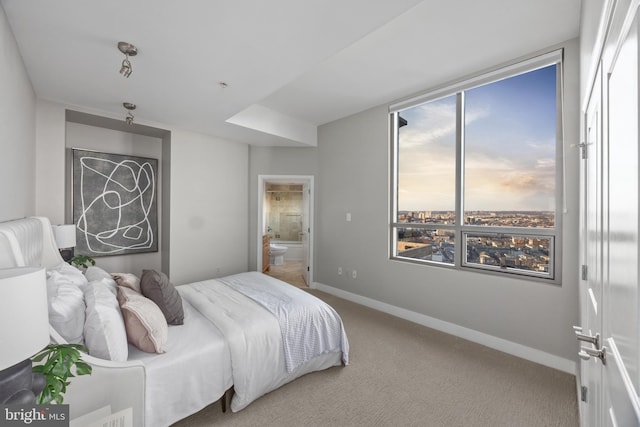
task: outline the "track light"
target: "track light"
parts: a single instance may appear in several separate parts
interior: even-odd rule
[[[122,65],[120,70],[120,74],[124,75],[123,76],[128,78],[131,75],[132,71],[131,63],[127,60],[129,59],[125,59],[124,61],[123,59]]]
[[[132,113],[132,111],[136,109],[136,105],[131,103],[125,102],[123,104],[124,108],[128,110],[127,116],[125,117],[125,121],[128,125],[132,125],[133,123],[134,117]]]
[[[133,45],[129,43],[125,42],[118,42],[118,49],[125,55],[125,59],[123,60],[121,65],[120,72],[123,76],[128,78],[132,73],[132,66],[129,60],[129,56],[137,56],[137,48]]]

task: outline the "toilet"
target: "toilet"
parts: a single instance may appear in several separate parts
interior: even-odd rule
[[[270,244],[270,264],[275,265],[284,265],[284,255],[287,251],[288,247],[275,244]]]

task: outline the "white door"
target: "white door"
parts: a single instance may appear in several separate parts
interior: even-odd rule
[[[581,329],[576,331],[579,338],[600,337],[602,329],[602,291],[603,279],[602,264],[603,260],[602,181],[603,176],[602,167],[602,128],[601,124],[602,114],[602,84],[601,71],[599,71],[595,80],[585,116],[585,141],[581,147],[582,167],[582,231],[584,238],[582,248],[583,252],[582,259],[583,265],[580,302]],[[601,417],[600,411],[601,393],[602,363],[596,358],[588,357],[580,360],[581,393],[579,397],[583,422],[584,426],[599,426]],[[582,340],[581,345],[597,349],[601,344],[599,338],[596,343]]]
[[[640,251],[639,144],[638,122],[639,118],[638,51],[638,1],[633,1],[629,9],[623,10],[622,6],[614,13],[603,51],[601,67],[585,115],[585,136],[588,158],[584,163],[583,188],[585,196],[583,203],[586,215],[583,219],[583,261],[587,263],[587,278],[580,286],[582,332],[577,331],[578,338],[582,340],[580,353],[582,386],[587,386],[586,402],[581,403],[583,426],[640,426],[640,373],[638,367],[640,357],[639,294],[638,290]],[[617,3],[629,7],[629,1]]]
[[[303,268],[303,276],[306,284],[310,287],[310,235],[309,237],[310,229],[310,186],[307,181],[303,186],[303,201],[302,232]]]
[[[640,400],[638,396],[640,378],[638,368],[640,341],[639,337],[638,312],[639,296],[638,289],[640,244],[638,150],[639,137],[638,130],[639,109],[638,82],[638,15],[634,10],[628,32],[623,28],[617,55],[613,55],[608,71],[606,94],[608,98],[608,155],[609,159],[608,176],[608,214],[608,251],[605,255],[605,273],[607,278],[603,289],[604,309],[603,335],[606,352],[606,363],[603,368],[603,407],[606,426],[640,426]]]

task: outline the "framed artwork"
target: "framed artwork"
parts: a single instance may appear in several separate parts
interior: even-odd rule
[[[72,192],[73,220],[76,227],[76,242],[75,253],[96,257],[158,251],[157,173],[158,160],[127,155],[113,154],[77,149],[72,149]]]

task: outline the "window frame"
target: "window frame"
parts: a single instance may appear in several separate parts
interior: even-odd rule
[[[502,276],[512,275],[525,280],[539,281],[552,284],[560,284],[562,277],[562,215],[564,211],[564,164],[563,99],[563,49],[558,49],[540,55],[501,66],[389,105],[390,174],[389,211],[389,258],[392,260]],[[464,119],[464,97],[465,91],[511,77],[537,70],[552,65],[556,65],[556,138],[555,161],[555,207],[553,228],[484,226],[464,224]],[[398,221],[398,179],[399,113],[413,107],[447,97],[456,95],[456,143],[455,224],[429,224]],[[466,241],[468,234],[477,235],[499,235],[537,237],[549,239],[549,274],[529,270],[482,265],[467,261]],[[398,230],[403,228],[434,230],[454,230],[455,259],[453,264],[405,257],[398,255]]]

